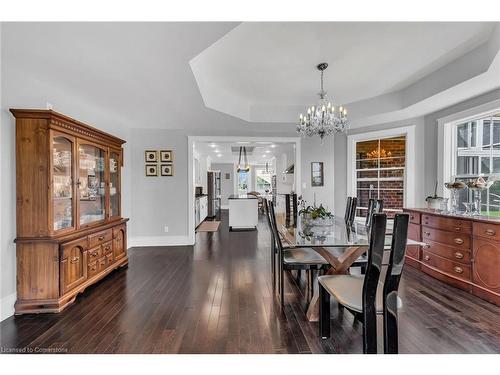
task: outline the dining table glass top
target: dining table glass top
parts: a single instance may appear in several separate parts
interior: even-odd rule
[[[345,222],[343,218],[335,216],[329,219],[318,222],[307,220],[299,216],[296,224],[288,223],[284,214],[278,213],[276,216],[278,228],[288,245],[296,247],[347,247],[351,246],[362,247],[369,247],[368,233],[368,229],[363,222],[357,221],[350,225]],[[385,241],[385,246],[390,248],[392,241],[392,221],[388,220]],[[408,239],[408,244],[418,245],[419,243]]]

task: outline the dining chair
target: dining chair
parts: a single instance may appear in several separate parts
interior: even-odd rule
[[[281,306],[284,306],[284,272],[295,270],[299,271],[304,270],[307,272],[307,283],[310,290],[310,295],[312,295],[313,283],[313,271],[325,270],[330,267],[329,263],[320,255],[314,250],[310,248],[301,248],[290,247],[284,248],[281,241],[277,228],[276,218],[273,205],[266,203],[268,209],[270,229],[272,233],[272,240],[276,249],[277,263],[274,268],[278,273],[278,289]]]
[[[270,219],[269,206],[272,205],[272,202],[268,202],[268,199],[263,199],[263,208],[270,231],[271,237],[270,255],[271,263],[272,285],[274,291],[276,284],[276,256],[277,252],[276,245],[276,241],[274,237],[274,232],[272,229],[272,224]]]
[[[352,224],[355,218],[355,216],[357,205],[357,197],[347,197],[346,209],[344,217],[345,222],[348,223]]]
[[[320,296],[320,336],[324,339],[330,338],[330,295],[336,299],[338,303],[354,314],[363,324],[363,353],[377,353],[377,328],[376,315],[384,315],[384,353],[398,353],[398,343],[397,310],[403,305],[398,295],[398,287],[403,268],[407,237],[408,225],[408,214],[396,214],[394,221],[394,226],[388,266],[384,283],[379,282],[382,271],[387,217],[382,213],[374,213],[372,219],[372,233],[370,237],[366,275],[362,276],[346,275],[318,276]]]

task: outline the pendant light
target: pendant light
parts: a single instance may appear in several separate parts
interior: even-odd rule
[[[246,149],[247,148],[243,146],[242,148],[240,145],[239,154],[239,158],[237,170],[237,173],[245,172],[249,172],[250,168],[248,161]],[[242,154],[243,156],[244,165],[241,164],[242,158]]]

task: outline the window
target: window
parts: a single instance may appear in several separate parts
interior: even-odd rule
[[[355,143],[355,185],[358,202],[357,216],[366,217],[369,198],[379,199],[383,199],[384,203],[384,211],[386,211],[389,217],[402,210],[404,205],[406,154],[406,136],[397,136],[397,137],[373,139],[369,140],[359,141]]]
[[[455,178],[465,181],[471,178],[476,178],[481,175],[491,179],[493,175],[500,176],[500,113],[461,122],[455,123],[452,128],[454,165],[450,179]],[[481,210],[483,214],[500,216],[500,181],[496,181],[488,190],[483,192]],[[459,204],[471,201],[472,198],[470,190],[462,189],[459,195]]]
[[[265,194],[271,191],[271,185],[272,175],[269,170],[266,173],[266,169],[267,168],[264,167],[260,168],[255,168],[255,190],[261,194]]]
[[[250,172],[238,172],[237,174],[236,172],[237,178],[237,186],[238,194],[246,194],[249,190],[249,178]]]

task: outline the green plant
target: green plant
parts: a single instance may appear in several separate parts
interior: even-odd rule
[[[332,217],[332,213],[328,211],[321,205],[319,207],[313,206],[308,206],[304,208],[299,211],[299,215],[310,215],[312,219],[322,218],[321,219]]]

